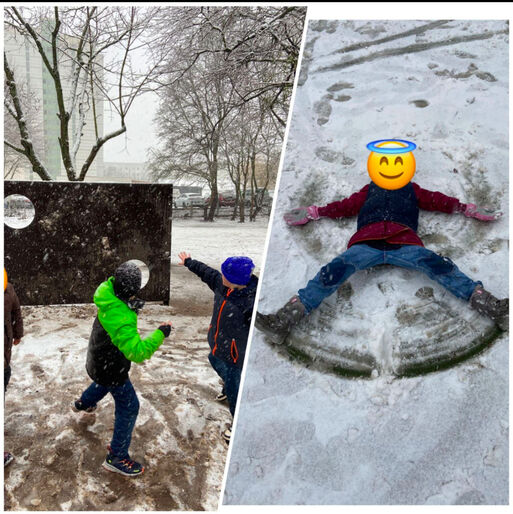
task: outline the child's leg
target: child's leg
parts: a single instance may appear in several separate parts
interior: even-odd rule
[[[225,389],[229,405],[230,411],[233,417],[235,411],[237,400],[240,383],[241,373],[241,369],[234,366],[228,366],[225,381]]]
[[[129,457],[128,450],[130,444],[132,434],[139,410],[139,402],[133,386],[128,379],[122,386],[109,388],[115,402],[115,416],[114,431],[111,446],[112,453],[119,458],[123,459]]]
[[[464,274],[458,268],[449,258],[443,257],[421,246],[405,245],[399,249],[385,252],[385,263],[417,270],[426,273],[429,277],[442,285],[453,294],[458,297],[468,301],[476,287],[483,283],[474,281]]]
[[[225,374],[226,376],[224,361],[222,361],[216,357],[210,352],[208,356],[208,359],[212,367],[223,381],[224,383],[225,381]],[[223,389],[224,391],[224,387],[223,385]]]
[[[384,251],[375,249],[364,244],[358,244],[353,246],[330,262],[324,266],[314,278],[309,281],[305,288],[299,290],[298,295],[301,303],[305,306],[307,313],[318,307],[324,299],[334,293],[344,281],[348,279],[355,271],[365,269],[383,263]]]
[[[109,391],[109,389],[94,382],[82,393],[80,400],[83,404],[84,408],[95,407],[99,401],[103,399]]]
[[[4,367],[4,395],[11,377],[11,368],[9,364],[8,366]]]

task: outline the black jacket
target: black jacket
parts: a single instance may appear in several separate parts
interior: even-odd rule
[[[258,281],[256,276],[252,275],[250,281],[244,289],[229,289],[223,285],[221,273],[197,260],[186,259],[185,266],[191,271],[200,277],[202,281],[206,283],[214,293],[214,302],[213,313],[208,333],[208,341],[213,355],[230,364],[239,368],[243,366]]]
[[[86,364],[86,370],[91,379],[98,384],[107,387],[119,386],[125,383],[128,378],[128,374],[131,366],[131,362],[124,355],[112,342],[110,337],[96,317],[94,321],[92,330],[89,341]]]

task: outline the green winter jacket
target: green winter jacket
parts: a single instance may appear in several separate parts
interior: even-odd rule
[[[163,342],[165,337],[162,331],[158,329],[145,339],[141,339],[137,329],[137,314],[129,308],[127,304],[115,296],[113,287],[114,277],[110,277],[107,281],[102,283],[95,292],[93,300],[98,308],[98,320],[109,336],[112,342],[123,354],[130,361],[139,363],[150,358]]]

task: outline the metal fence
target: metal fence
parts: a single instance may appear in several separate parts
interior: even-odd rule
[[[203,206],[198,206],[176,207],[173,210],[173,218],[184,218],[207,219],[210,207],[207,205]],[[228,219],[233,217],[234,211],[234,206],[218,206],[215,215],[216,218],[224,218]],[[269,217],[270,215],[272,204],[263,207],[259,213],[258,217]],[[245,216],[249,220],[250,209],[246,207]],[[239,218],[238,210],[234,219],[238,220]]]

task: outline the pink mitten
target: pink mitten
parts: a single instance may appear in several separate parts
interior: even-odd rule
[[[290,226],[303,225],[307,223],[311,220],[318,220],[320,217],[318,211],[318,207],[314,205],[307,207],[302,207],[296,208],[284,214],[284,219],[286,223]]]
[[[465,208],[463,212],[465,216],[475,218],[482,221],[494,221],[500,218],[503,213],[499,211],[495,211],[492,209],[485,207],[482,208],[470,203],[465,205]]]

